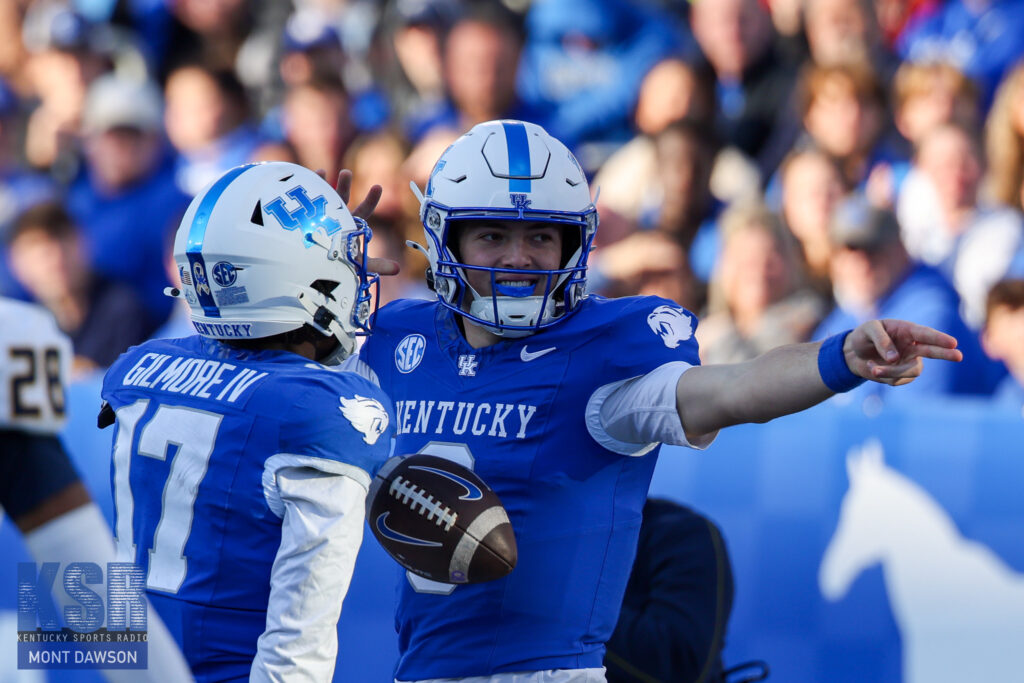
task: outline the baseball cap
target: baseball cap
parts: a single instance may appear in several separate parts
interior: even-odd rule
[[[308,9],[295,11],[287,20],[283,33],[283,48],[288,52],[305,51],[323,47],[340,47],[341,40],[337,30],[329,24],[328,18],[320,12]]]
[[[83,115],[83,131],[89,134],[99,133],[119,127],[132,128],[148,132],[153,132],[161,129],[163,124],[163,107],[162,94],[152,81],[131,79],[113,74],[99,76],[92,84],[87,93]]]
[[[899,225],[893,212],[873,206],[864,197],[855,197],[840,203],[836,208],[829,226],[829,235],[833,245],[869,251],[900,240]]]
[[[395,7],[400,22],[404,25],[426,25],[444,28],[450,26],[460,14],[462,9],[460,0],[398,0]]]
[[[48,2],[36,2],[28,8],[22,27],[23,43],[29,51],[36,52],[49,48],[68,51],[91,50],[93,46],[92,33],[93,27],[83,15],[60,3]]]

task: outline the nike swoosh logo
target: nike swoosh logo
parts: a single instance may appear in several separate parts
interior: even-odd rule
[[[411,466],[410,469],[413,469],[430,472],[447,479],[461,486],[466,489],[466,494],[459,497],[459,500],[478,500],[482,498],[482,491],[475,485],[471,482],[455,474],[431,467],[423,466]]]
[[[442,545],[441,543],[424,540],[412,537],[397,531],[388,526],[386,520],[391,512],[384,512],[377,517],[376,522],[376,527],[380,534],[389,539],[402,543],[420,546],[433,547],[438,547]]]
[[[524,362],[529,362],[556,350],[557,347],[552,347],[534,352],[529,352],[526,346],[524,346],[521,351],[521,360]]]

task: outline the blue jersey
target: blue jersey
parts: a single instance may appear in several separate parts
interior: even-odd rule
[[[334,372],[297,355],[282,351],[244,351],[197,336],[182,339],[151,341],[129,350],[108,370],[102,393],[117,414],[112,470],[119,561],[136,561],[146,573],[149,597],[180,646],[198,680],[247,679],[260,635],[266,627],[271,570],[282,536],[281,509],[273,510],[276,455],[302,456],[304,464],[332,473],[341,465],[356,467],[372,477],[389,455],[393,433],[390,403],[378,388],[355,374]]]
[[[585,415],[588,399],[601,385],[638,376],[670,361],[700,362],[691,327],[694,318],[673,303],[653,296],[610,300],[591,296],[567,321],[537,334],[475,350],[465,342],[453,314],[435,302],[399,301],[380,309],[374,332],[360,353],[395,402],[398,425],[396,454],[423,452],[446,456],[470,465],[496,491],[508,511],[518,544],[518,565],[508,577],[488,583],[451,587],[410,576],[402,585],[396,619],[401,653],[396,677],[403,680],[481,675],[501,672],[602,666],[605,642],[613,631],[633,560],[642,511],[656,459],[657,448],[642,457],[629,457],[606,450],[588,432]]]

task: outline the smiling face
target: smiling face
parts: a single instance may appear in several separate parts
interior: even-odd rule
[[[490,268],[539,271],[559,269],[562,264],[562,226],[552,223],[488,220],[484,221],[466,221],[452,227],[459,259],[463,264]],[[498,295],[521,297],[534,295],[543,296],[548,285],[546,277],[541,274],[531,275],[498,272],[494,276]],[[492,295],[491,274],[486,271],[466,269],[463,276],[481,297]]]

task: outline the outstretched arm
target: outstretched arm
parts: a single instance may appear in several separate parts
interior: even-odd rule
[[[866,322],[847,334],[840,349],[836,342],[819,342],[782,346],[744,363],[695,367],[681,375],[676,387],[676,408],[687,435],[693,443],[701,436],[731,425],[749,422],[763,422],[808,408],[844,389],[843,384],[858,378],[893,385],[907,384],[921,374],[923,357],[959,362],[962,358],[955,338],[939,331],[907,321],[887,319]]]

